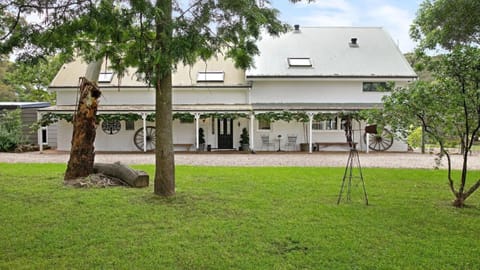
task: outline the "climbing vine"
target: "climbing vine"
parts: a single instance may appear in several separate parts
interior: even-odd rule
[[[281,112],[271,112],[259,113],[255,115],[255,119],[272,122],[279,121],[284,121],[288,122],[295,121],[304,123],[310,121],[307,112],[297,112],[283,111]],[[360,120],[364,120],[366,116],[362,113],[357,111],[343,111],[341,112],[329,113],[323,112],[314,114],[313,119],[316,121],[320,121],[330,119],[334,117],[344,118],[349,116],[353,119]],[[55,113],[50,112],[42,115],[42,119],[37,122],[38,127],[43,126],[47,126],[62,120],[69,122],[72,122],[73,118],[73,114]],[[101,114],[97,115],[97,121],[111,121],[115,120],[120,121],[136,121],[142,119],[141,114],[131,113],[127,113],[125,114]],[[231,119],[244,118],[249,118],[249,114],[245,113],[207,113],[199,115],[201,119],[206,119],[211,117],[218,118],[227,118]],[[173,120],[177,119],[184,123],[193,123],[195,118],[193,114],[186,112],[188,113],[173,113]],[[146,116],[146,120],[150,122],[155,122],[155,113],[151,113]]]
[[[307,112],[297,112],[284,111],[280,112],[270,112],[260,113],[255,115],[256,119],[261,120],[272,122],[279,121],[284,121],[289,122],[293,120],[300,122],[304,122],[304,123],[309,121],[309,117]],[[343,111],[337,112],[332,113],[328,112],[323,112],[317,113],[312,116],[315,121],[320,121],[330,119],[335,117],[344,118],[348,116],[352,118],[352,119],[361,120],[363,119],[362,115],[358,112],[352,111]]]

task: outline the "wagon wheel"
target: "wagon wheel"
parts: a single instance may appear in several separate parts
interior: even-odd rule
[[[369,136],[369,146],[368,144],[369,149],[376,151],[385,151],[389,149],[392,145],[394,140],[393,135],[389,130],[385,129],[383,129],[381,133],[365,133],[364,136],[364,141],[366,144],[366,136]]]
[[[155,133],[155,127],[151,126],[147,126],[145,129],[146,129],[146,149],[147,151],[151,151],[155,149],[156,136]],[[137,148],[142,151],[144,151],[144,129],[140,128],[135,132],[134,137],[134,143]]]

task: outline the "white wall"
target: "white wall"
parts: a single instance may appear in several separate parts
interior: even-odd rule
[[[255,81],[253,84],[252,99],[252,103],[380,103],[382,97],[388,92],[363,92],[363,81],[280,81]],[[404,82],[397,82],[396,87],[404,85]]]
[[[243,88],[239,89],[238,88],[226,89],[215,89],[201,88],[199,89],[193,89],[189,90],[183,89],[175,89],[173,93],[173,104],[246,104],[248,101],[248,89]]]
[[[297,142],[296,151],[300,150],[299,143],[308,143],[308,123],[302,123],[294,121],[290,122],[280,121],[273,122],[271,126],[271,130],[258,130],[258,121],[256,120],[254,125],[255,129],[254,134],[255,150],[260,151],[266,150],[268,148],[262,146],[261,135],[269,135],[270,140],[275,146],[270,148],[270,150],[278,149],[278,135],[282,135],[280,142],[281,150],[285,150],[288,135],[297,135]],[[312,130],[312,142],[346,142],[345,131],[343,130]],[[357,121],[353,121],[352,125],[353,133],[353,141],[357,143],[357,150],[364,151],[367,149],[363,138],[364,134],[365,123],[361,121],[360,125]],[[407,151],[407,145],[404,141],[396,139],[391,148],[387,151]],[[329,146],[319,150],[326,151],[343,151],[348,150],[348,148],[340,146]]]
[[[197,89],[174,89],[173,94],[173,104],[246,104],[248,101],[248,88],[217,89],[199,88]],[[153,90],[139,89],[123,89],[119,90],[110,88],[108,89],[102,89],[102,95],[100,98],[100,105],[151,105],[155,104],[155,93]],[[77,99],[77,91],[69,89],[70,90],[65,90],[57,91],[57,105],[74,105]]]

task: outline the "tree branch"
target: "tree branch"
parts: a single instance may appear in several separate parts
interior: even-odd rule
[[[480,180],[477,180],[477,181],[468,191],[464,193],[464,199],[468,198],[468,197],[476,191],[480,186]]]

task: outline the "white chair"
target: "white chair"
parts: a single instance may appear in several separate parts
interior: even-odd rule
[[[296,142],[297,140],[297,136],[295,135],[287,135],[287,141],[285,145],[285,149],[291,149],[291,151],[296,151],[297,146],[296,148],[297,143]]]
[[[269,151],[270,149],[270,147],[274,147],[274,143],[270,142],[269,135],[261,135],[262,146],[262,150],[264,150],[266,146],[266,150]]]

